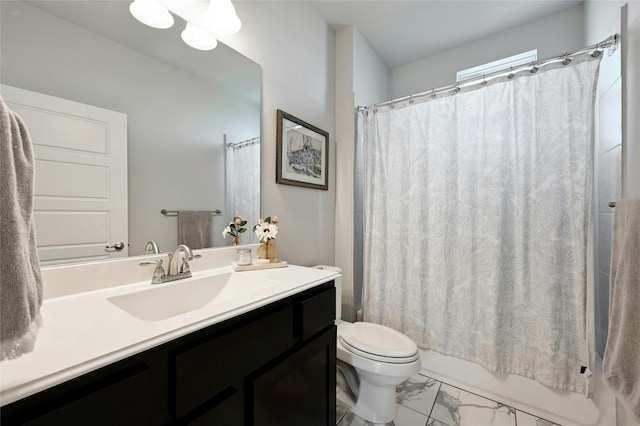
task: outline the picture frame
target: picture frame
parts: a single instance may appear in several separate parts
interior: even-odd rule
[[[294,116],[278,109],[277,113],[276,166],[276,183],[324,190],[328,190],[329,133]]]

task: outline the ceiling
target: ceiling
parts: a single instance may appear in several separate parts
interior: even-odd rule
[[[579,5],[584,0],[297,0],[311,3],[335,30],[350,24],[358,30],[387,65],[392,69],[482,37]],[[215,50],[216,55],[200,55],[189,48],[185,54],[190,57],[168,58],[166,52],[177,52],[182,42],[178,36],[183,26],[177,25],[161,34],[167,38],[159,41],[157,30],[151,29],[135,21],[128,12],[129,1],[73,1],[29,0],[31,4],[72,22],[89,27],[94,31],[150,55],[157,55],[160,60],[175,63],[179,66],[199,64],[188,68],[193,72],[200,70],[200,78],[211,79],[205,69],[224,69],[210,61],[228,63],[227,72],[217,72],[215,78],[219,80],[224,76],[233,76],[237,73],[235,63],[227,59],[225,50],[233,51],[222,44]],[[116,27],[109,22],[120,22]]]
[[[362,0],[315,0],[311,2],[335,30],[351,24],[356,28],[391,69],[410,63],[448,49],[581,4],[582,0],[500,0],[496,1],[478,0],[380,0],[376,1]]]

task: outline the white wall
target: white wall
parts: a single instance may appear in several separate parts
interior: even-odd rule
[[[130,254],[142,254],[146,241],[154,239],[165,252],[177,246],[177,222],[175,217],[166,217],[160,214],[162,207],[170,210],[183,209],[213,210],[225,208],[223,134],[228,133],[240,138],[254,137],[259,131],[259,106],[243,100],[219,87],[214,87],[200,79],[23,3],[16,3],[20,13],[2,13],[2,48],[1,75],[2,83],[126,113],[128,118],[129,238]],[[220,233],[226,223],[222,217],[215,217],[213,234],[218,243],[223,243]],[[223,100],[223,105],[213,103],[212,99]]]
[[[275,1],[234,1],[237,13],[242,22],[242,30],[235,35],[221,38],[222,41],[262,66],[262,106],[261,211],[264,216],[278,215],[280,219],[279,228],[280,232],[276,241],[279,257],[291,263],[310,265],[321,263],[334,264],[334,247],[336,168],[335,101],[334,89],[335,77],[335,35],[321,15],[310,5],[303,2]],[[275,184],[276,134],[276,109],[281,109],[330,133],[329,190],[325,191]]]
[[[357,31],[351,25],[336,31],[336,85],[335,89],[336,103],[336,134],[337,138],[336,179],[336,186],[335,265],[341,268],[342,272],[342,318],[349,321],[354,321],[353,283],[354,267],[353,257],[354,253],[354,222],[352,214],[354,210],[354,179],[353,166],[355,158],[354,136],[355,132],[354,119],[354,36]]]
[[[367,106],[387,100],[391,97],[391,72],[383,61],[358,31],[354,31],[354,86],[355,106]],[[351,219],[355,219],[354,232],[355,230],[353,261],[354,268],[353,279],[353,309],[357,311],[362,308],[363,279],[364,229],[364,179],[363,146],[362,141],[363,121],[361,116],[359,123],[361,127],[357,130],[359,134],[355,146],[355,171],[354,215]]]
[[[378,55],[354,27],[349,26],[336,31],[336,122],[337,150],[336,171],[337,175],[336,196],[337,201],[335,233],[336,237],[335,256],[335,264],[342,269],[342,318],[354,322],[356,309],[360,307],[362,272],[362,221],[355,218],[363,216],[362,192],[357,190],[363,177],[360,150],[355,137],[356,131],[355,106],[367,105],[385,100],[389,95],[389,70]]]
[[[393,69],[391,79],[391,96],[397,98],[453,83],[456,79],[456,72],[465,69],[534,49],[538,49],[538,58],[543,58],[557,55],[583,47],[583,8],[582,5],[480,39],[425,58],[421,60]]]
[[[361,106],[366,106],[384,101],[389,99],[391,95],[391,71],[384,62],[368,43],[357,29],[354,29],[353,39],[354,49],[354,60],[353,81],[356,105]]]

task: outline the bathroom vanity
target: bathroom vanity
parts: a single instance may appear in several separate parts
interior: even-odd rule
[[[204,307],[166,319],[140,320],[107,300],[115,294],[122,297],[122,289],[110,288],[46,301],[42,311],[45,325],[34,353],[0,364],[2,379],[2,425],[48,425],[57,424],[152,425],[174,424],[237,425],[335,425],[335,365],[336,361],[335,288],[331,273],[301,267],[291,266],[282,270],[241,272],[215,271],[228,275],[226,287],[235,289],[233,297],[222,298],[226,290],[222,290]],[[90,325],[78,323],[75,330],[57,329],[58,337],[50,339],[48,329],[71,325],[66,318],[58,322],[51,317],[57,312],[64,317],[64,303],[84,303],[96,315],[112,315],[106,320],[96,320]],[[92,326],[96,334],[93,352],[73,336],[90,332]],[[147,282],[127,286],[124,295],[148,291]],[[77,307],[78,320],[83,320],[82,307]],[[190,283],[186,281],[162,285],[177,286]],[[194,274],[193,280],[210,278]],[[69,357],[62,356],[65,346]],[[113,352],[105,352],[111,344]]]

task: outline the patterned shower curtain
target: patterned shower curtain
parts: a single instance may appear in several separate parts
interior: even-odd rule
[[[249,223],[247,230],[241,237],[241,244],[259,243],[254,233],[250,231],[253,224],[258,223],[260,216],[260,140],[256,138],[250,143],[243,142],[231,144],[227,147],[226,168],[227,189],[226,198],[226,208],[229,222],[236,216],[241,216]]]
[[[593,363],[591,283],[593,136],[594,98],[600,58],[583,55],[568,65],[554,64],[541,67],[537,73],[519,73],[513,78],[502,78],[446,95],[366,111],[365,118],[365,171],[364,320],[385,324],[410,336],[419,346],[481,364],[488,369],[530,377],[550,387],[588,394],[588,382],[580,369]]]

